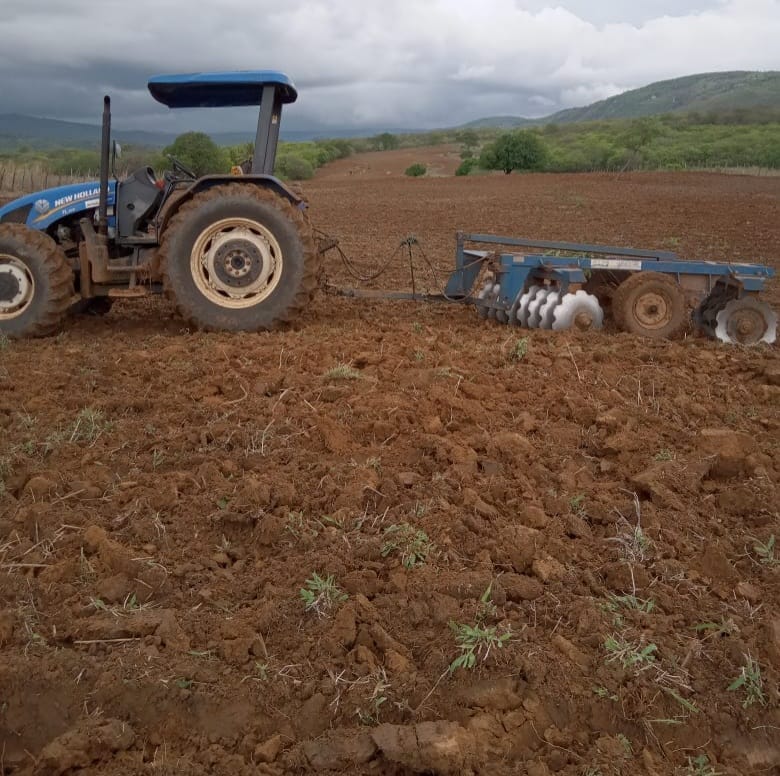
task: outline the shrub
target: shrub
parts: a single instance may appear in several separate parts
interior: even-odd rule
[[[465,176],[470,174],[478,165],[478,160],[472,157],[464,159],[456,170],[456,176]]]
[[[291,154],[286,154],[277,158],[275,170],[278,174],[285,179],[298,180],[307,180],[313,177],[314,172],[314,168],[312,164],[304,158]]]
[[[405,171],[405,175],[412,177],[420,177],[426,175],[427,169],[425,165],[419,163],[415,163],[407,168]]]

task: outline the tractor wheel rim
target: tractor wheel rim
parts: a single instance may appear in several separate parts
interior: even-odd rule
[[[634,306],[633,313],[635,319],[644,329],[659,329],[669,324],[672,319],[673,309],[672,305],[668,299],[663,295],[655,292],[648,292],[640,296],[637,300]]]
[[[283,266],[282,251],[274,235],[263,225],[253,220],[244,218],[228,218],[215,222],[202,231],[196,241],[191,254],[191,273],[197,287],[204,296],[219,306],[234,309],[248,308],[263,302],[272,293],[279,283]]]
[[[16,257],[5,254],[0,254],[0,321],[13,319],[23,314],[33,300],[35,293],[35,284],[34,279],[28,267]]]

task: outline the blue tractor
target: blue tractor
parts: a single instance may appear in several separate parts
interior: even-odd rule
[[[111,177],[111,114],[109,97],[104,98],[100,180],[41,191],[16,200],[0,208],[0,332],[10,337],[41,336],[55,331],[72,308],[105,311],[115,298],[139,297],[164,291],[182,316],[200,330],[257,331],[288,321],[309,302],[318,285],[319,254],[301,197],[273,176],[282,107],[297,100],[296,88],[287,76],[274,70],[156,76],[147,84],[154,99],[172,108],[201,107],[260,106],[254,154],[241,175],[210,175],[199,177],[176,160],[160,180],[149,166],[140,168],[121,181]]]

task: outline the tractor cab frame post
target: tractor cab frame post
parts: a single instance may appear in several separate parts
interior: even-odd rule
[[[252,174],[272,175],[274,170],[281,121],[282,101],[278,90],[274,85],[268,84],[263,87],[259,112],[252,167]]]

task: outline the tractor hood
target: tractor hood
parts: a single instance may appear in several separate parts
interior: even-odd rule
[[[23,223],[34,229],[44,231],[65,217],[85,211],[97,209],[99,202],[99,182],[92,181],[53,188],[27,195],[11,202],[0,208],[0,223],[7,222]],[[109,181],[108,204],[113,205],[115,201],[116,181]]]
[[[264,86],[274,86],[282,104],[294,103],[297,98],[297,90],[288,76],[278,71],[234,71],[232,72],[198,73],[154,76],[149,80],[148,87],[151,94],[156,100],[171,108],[256,106],[260,104]]]

